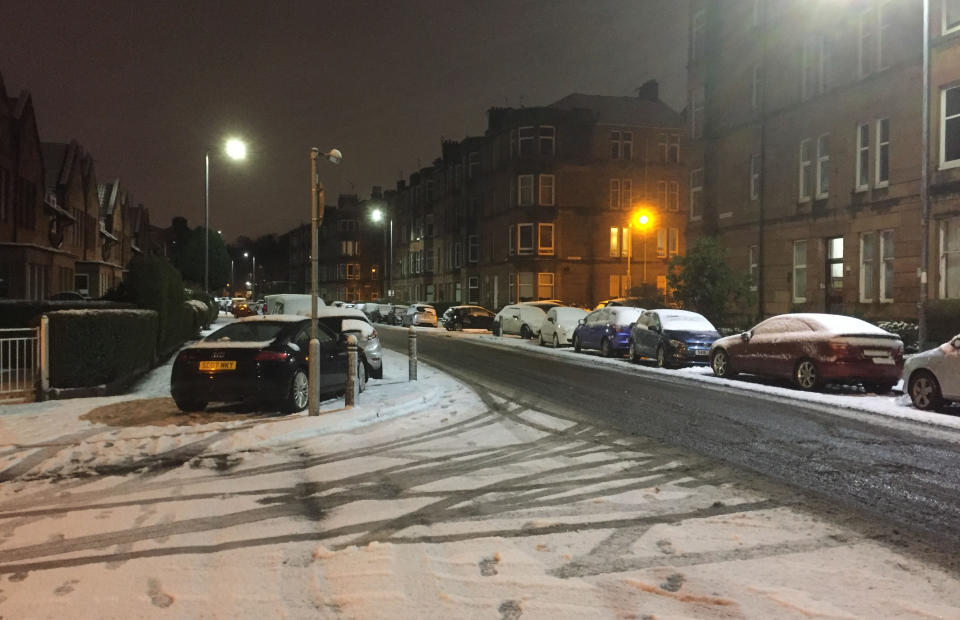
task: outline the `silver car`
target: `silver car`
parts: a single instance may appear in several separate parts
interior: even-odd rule
[[[922,410],[938,411],[949,401],[960,401],[960,334],[950,341],[928,351],[909,357],[904,364],[903,377],[907,391],[915,407]]]
[[[336,333],[351,333],[357,336],[358,346],[363,349],[366,362],[366,369],[368,377],[378,379],[383,378],[382,357],[382,347],[376,330],[362,311],[355,308],[325,307],[318,309],[318,321]]]

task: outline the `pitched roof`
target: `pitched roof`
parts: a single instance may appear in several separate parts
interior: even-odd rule
[[[573,93],[546,107],[568,110],[584,109],[593,111],[597,116],[597,123],[601,125],[622,125],[668,127],[681,127],[683,123],[681,115],[659,100],[654,101],[638,97],[593,95]]]
[[[59,185],[65,184],[69,177],[74,158],[68,154],[72,155],[70,148],[73,144],[57,143],[41,143],[41,152],[44,164],[45,172],[45,186],[47,190],[56,190]]]

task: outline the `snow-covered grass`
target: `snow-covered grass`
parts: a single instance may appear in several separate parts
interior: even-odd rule
[[[519,353],[555,357],[570,363],[594,367],[601,365],[623,374],[655,376],[665,381],[694,382],[703,386],[724,391],[756,393],[768,398],[802,401],[826,411],[854,416],[868,414],[908,420],[936,426],[960,429],[960,414],[960,407],[953,406],[947,413],[924,412],[913,407],[908,395],[902,393],[902,380],[894,389],[891,395],[877,395],[864,392],[857,386],[830,386],[821,392],[804,392],[777,381],[746,375],[733,379],[722,379],[714,376],[711,369],[705,366],[687,367],[679,369],[663,369],[632,363],[626,358],[605,358],[595,351],[574,352],[571,347],[552,348],[538,345],[536,339],[524,340],[515,336],[496,337],[485,330],[466,330],[459,332],[440,330],[424,330],[425,335],[454,339],[468,339],[479,344],[511,349]]]

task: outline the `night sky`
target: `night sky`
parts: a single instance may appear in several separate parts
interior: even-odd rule
[[[456,139],[483,133],[489,106],[546,105],[572,92],[630,96],[648,78],[660,80],[662,98],[679,111],[684,103],[688,0],[489,0],[466,2],[455,0],[273,2],[244,0],[225,2],[0,0],[0,69],[9,92],[32,91],[42,141],[78,141],[94,154],[99,179],[120,177],[136,201],[150,208],[152,224],[166,226],[174,215],[185,215],[193,226],[202,223],[203,153],[211,148],[211,228],[222,229],[226,240],[272,232],[281,233],[309,218],[309,148],[340,148],[344,163],[320,168],[330,205],[341,191],[368,196],[371,184],[389,187],[438,156],[441,138]],[[237,165],[220,156],[223,140],[231,134],[249,140],[249,159]]]

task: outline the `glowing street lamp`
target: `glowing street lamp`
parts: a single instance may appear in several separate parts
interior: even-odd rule
[[[627,269],[627,280],[631,282],[632,244],[632,229],[635,227],[639,229],[641,233],[643,241],[643,271],[642,282],[646,285],[646,269],[647,265],[646,252],[646,247],[647,231],[655,225],[655,217],[652,211],[646,208],[640,208],[632,213],[628,225],[631,232],[629,239]]]
[[[386,255],[384,258],[384,271],[381,277],[386,279],[383,294],[384,298],[389,297],[389,293],[392,289],[393,250],[393,220],[391,216],[389,223],[389,232],[390,236],[389,247],[389,263]],[[380,208],[374,208],[370,213],[370,219],[377,224],[383,222],[386,216],[384,210]],[[386,247],[386,240],[387,228],[384,226],[384,244]],[[389,271],[387,270],[389,264]]]
[[[204,212],[204,291],[209,293],[209,188],[210,166],[210,153],[208,149],[205,154],[205,189]],[[225,144],[224,150],[226,154],[231,160],[238,161],[246,158],[246,144],[238,138],[233,137],[227,140]]]

